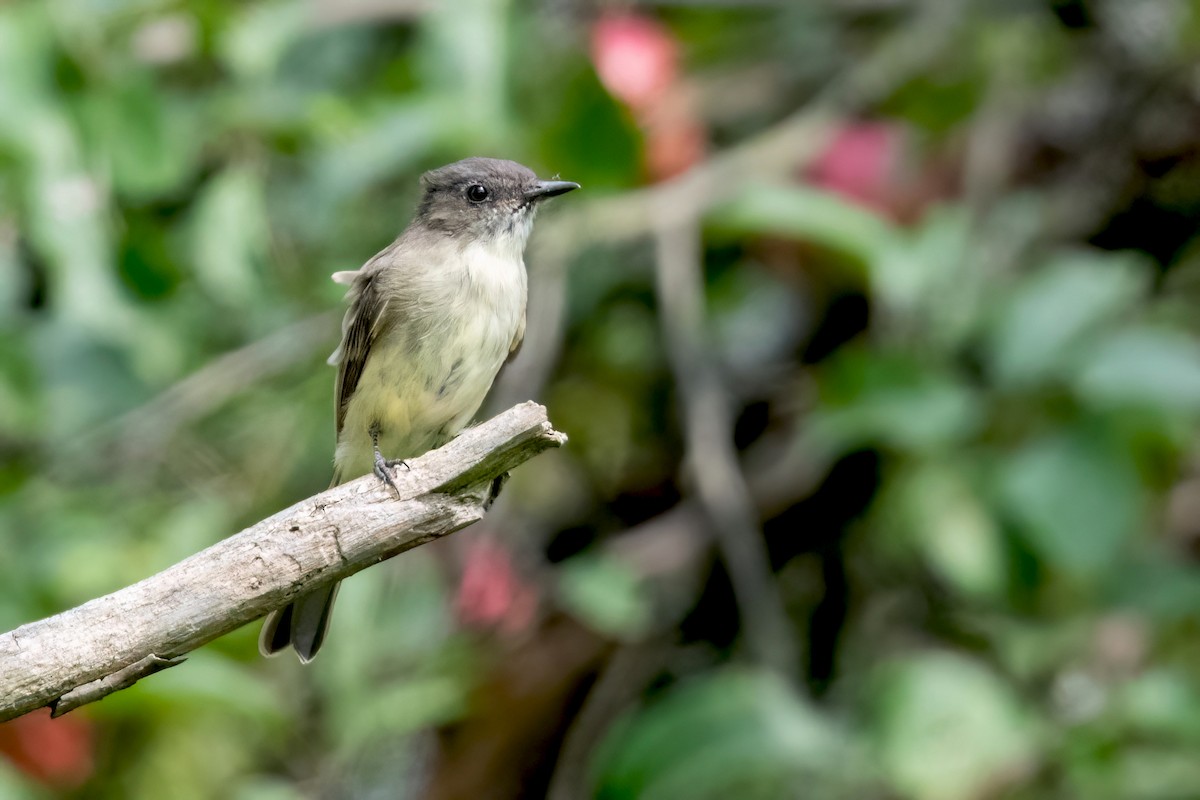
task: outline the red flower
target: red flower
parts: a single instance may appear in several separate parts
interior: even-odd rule
[[[75,788],[87,781],[94,771],[94,734],[92,726],[85,717],[75,714],[51,720],[49,708],[44,708],[0,725],[0,752],[25,774],[42,783],[55,788]]]

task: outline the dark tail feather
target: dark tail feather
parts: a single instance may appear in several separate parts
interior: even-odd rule
[[[290,646],[294,648],[301,662],[307,664],[316,656],[326,636],[331,618],[333,605],[340,583],[336,582],[296,598],[289,606],[271,612],[265,619],[259,638],[259,652],[268,657],[276,655]],[[340,483],[340,472],[336,470],[330,488]]]
[[[290,646],[294,648],[301,662],[308,663],[315,657],[323,642],[329,627],[333,605],[341,582],[336,582],[296,598],[290,605],[270,613],[265,620],[259,639],[259,652],[265,656],[273,656]]]
[[[276,655],[291,644],[291,621],[293,613],[293,606],[289,605],[283,608],[270,612],[265,619],[259,638],[259,650],[262,655],[268,657]]]

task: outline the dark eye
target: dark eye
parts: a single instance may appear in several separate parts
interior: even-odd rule
[[[469,200],[473,202],[482,202],[489,197],[489,190],[484,186],[480,184],[474,184],[467,188],[466,195]]]

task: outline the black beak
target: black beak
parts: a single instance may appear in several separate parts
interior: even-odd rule
[[[581,187],[578,183],[567,181],[539,181],[524,192],[524,196],[526,200],[539,200],[564,194]]]

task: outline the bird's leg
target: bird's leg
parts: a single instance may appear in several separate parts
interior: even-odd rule
[[[369,430],[374,450],[374,474],[396,491],[398,498],[400,493],[389,470],[402,464],[408,470],[408,465],[403,459],[385,459],[380,451],[379,444],[380,429],[378,423],[373,423]]]

